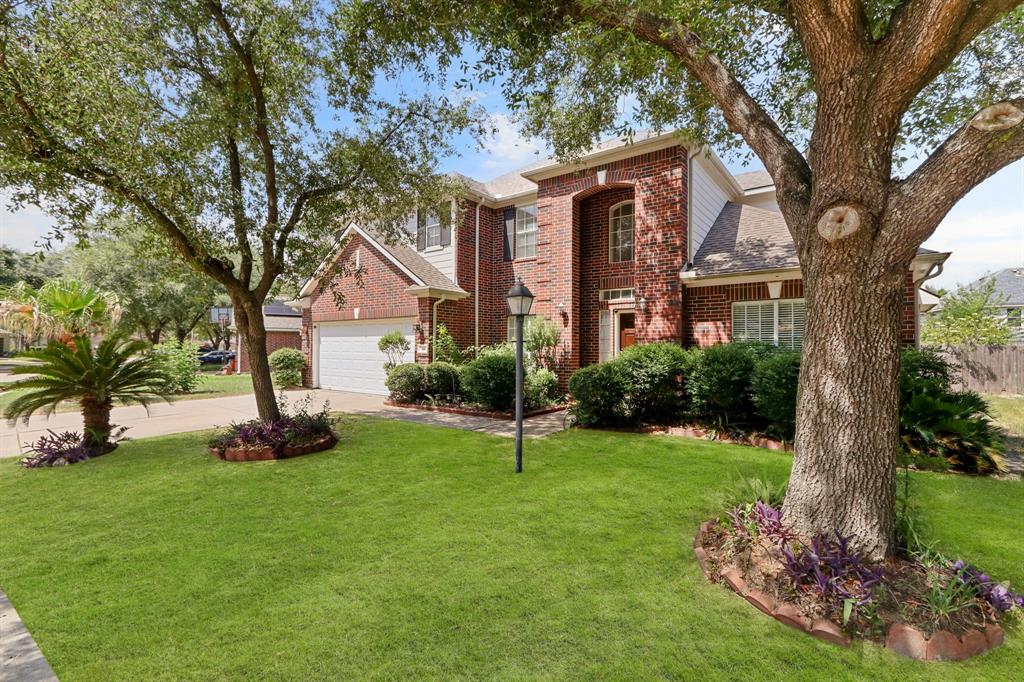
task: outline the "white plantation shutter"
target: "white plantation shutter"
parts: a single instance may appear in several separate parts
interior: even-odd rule
[[[612,348],[612,313],[608,310],[601,310],[599,313],[599,361],[603,362],[611,358]]]
[[[778,344],[783,347],[794,349],[801,349],[805,323],[805,305],[803,300],[778,301]]]
[[[776,301],[739,302],[732,305],[732,340],[737,341],[746,341],[770,343],[797,350],[801,347],[805,323],[805,306],[802,298],[792,300]]]
[[[761,341],[774,343],[775,314],[773,301],[765,302],[752,302],[734,303],[732,313],[732,337],[734,341]]]

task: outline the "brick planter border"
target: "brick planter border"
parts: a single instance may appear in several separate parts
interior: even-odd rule
[[[825,619],[813,619],[806,616],[790,603],[777,601],[770,595],[756,588],[748,588],[742,571],[731,565],[720,569],[716,577],[709,565],[704,540],[712,522],[703,522],[694,538],[693,549],[702,571],[709,581],[723,583],[756,608],[780,622],[824,641],[846,647],[850,646],[852,640],[835,622]],[[904,623],[895,623],[890,626],[884,643],[885,647],[903,656],[922,661],[958,661],[967,659],[1001,645],[1005,637],[1002,626],[990,623],[984,630],[970,630],[960,636],[942,629],[927,637],[921,630]]]
[[[273,450],[270,446],[266,446],[255,448],[229,447],[223,451],[211,448],[210,453],[223,460],[234,462],[267,461],[278,459],[285,459],[323,451],[333,448],[339,440],[334,435],[330,435],[313,442],[302,445],[289,445],[285,447],[280,457],[275,457]]]
[[[402,403],[385,399],[384,404],[393,407],[438,412],[468,416],[476,416],[506,420],[514,420],[514,413],[477,410],[470,408],[444,406],[424,405],[413,403]],[[560,411],[567,407],[563,405],[554,405],[548,407],[530,411],[524,411],[524,419]]]

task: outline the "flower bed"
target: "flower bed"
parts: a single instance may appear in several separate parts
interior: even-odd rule
[[[465,405],[440,405],[425,403],[405,403],[388,399],[383,402],[389,406],[410,409],[414,409],[446,413],[470,416],[477,416],[508,420],[513,420],[515,416],[514,412],[492,411],[480,408],[476,408]],[[565,405],[551,405],[540,409],[524,411],[524,418],[532,417],[555,412],[565,409]]]
[[[298,404],[294,412],[290,413],[283,392],[279,399],[280,419],[268,422],[256,420],[233,424],[224,431],[215,435],[209,442],[209,452],[226,461],[240,462],[245,461],[262,461],[288,458],[330,449],[339,441],[333,429],[333,421],[329,415],[329,405],[325,404],[320,411],[312,413],[308,410],[313,396],[309,396]]]
[[[694,541],[694,550],[702,570],[711,582],[722,582],[761,611],[779,621],[828,642],[848,647],[853,637],[874,641],[902,655],[921,660],[952,661],[965,659],[1002,644],[1004,635],[1000,622],[1010,611],[1024,607],[1024,598],[962,561],[950,562],[938,557],[893,557],[875,564],[851,549],[845,538],[822,536],[809,541],[800,541],[782,521],[781,511],[760,501],[731,510],[726,520],[703,523]]]

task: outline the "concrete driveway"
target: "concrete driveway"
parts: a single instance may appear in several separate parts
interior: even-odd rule
[[[215,398],[153,404],[148,411],[140,406],[116,407],[112,413],[112,423],[129,427],[126,436],[133,439],[208,429],[258,417],[253,395],[240,395]],[[388,407],[379,396],[314,389],[286,392],[291,405],[309,395],[313,396],[313,409],[318,410],[327,402],[332,411],[362,414],[475,431],[510,437],[514,435],[513,421]],[[48,431],[82,431],[81,417],[77,412],[57,413],[49,418],[34,416],[27,425],[19,421],[13,427],[5,421],[0,422],[0,457],[18,456],[33,442]],[[524,422],[524,434],[528,437],[541,437],[562,429],[564,412],[558,412],[529,419]]]

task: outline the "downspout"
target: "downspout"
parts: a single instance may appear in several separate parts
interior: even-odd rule
[[[944,261],[932,264],[925,276],[915,284],[914,299],[914,303],[915,307],[914,311],[915,329],[915,346],[920,347],[920,290],[925,282],[941,275],[944,269]]]
[[[437,328],[437,310],[439,305],[446,300],[449,300],[443,295],[441,295],[432,306],[432,324],[431,347],[431,361],[436,361],[436,350]]]
[[[478,349],[480,345],[479,336],[479,285],[480,263],[480,213],[481,203],[479,200],[476,205],[475,228],[475,268],[474,291],[474,347]]]

